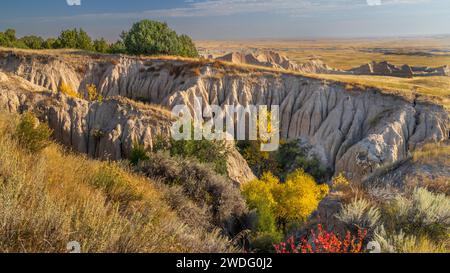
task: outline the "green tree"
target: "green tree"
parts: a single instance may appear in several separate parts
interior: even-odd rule
[[[293,171],[297,169],[302,169],[309,174],[313,176],[316,180],[321,181],[325,181],[330,178],[330,174],[329,170],[321,164],[319,160],[313,156],[309,156],[307,150],[299,145],[298,141],[290,141],[281,143],[280,147],[274,156],[278,163],[279,171],[280,171],[279,175],[282,180],[286,179],[286,174]]]
[[[125,54],[126,52],[126,48],[123,41],[120,40],[110,46],[108,50],[108,53],[115,54]]]
[[[13,29],[7,29],[4,34],[7,40],[11,42],[15,42],[16,40],[16,31]]]
[[[156,55],[160,54],[165,55],[178,55],[188,57],[196,57],[198,54],[190,38],[184,35],[178,36],[176,32],[169,28],[166,23],[148,20],[142,20],[142,21],[135,23],[130,30],[124,36],[124,44],[128,53],[137,55],[141,54],[146,55]]]
[[[86,32],[82,29],[78,29],[74,29],[66,30],[62,31],[56,42],[56,47],[61,48],[67,48],[87,50],[92,50],[94,49],[93,45],[92,40]]]
[[[275,174],[279,174],[278,163],[273,153],[261,151],[261,147],[262,141],[260,140],[246,140],[244,141],[240,141],[237,143],[237,147],[240,152],[244,158],[247,162],[249,166],[257,177],[261,177],[265,172],[269,172]]]
[[[16,42],[16,31],[13,29],[8,29],[4,32],[0,32],[0,46],[9,47],[14,47]]]
[[[32,49],[41,49],[43,48],[44,40],[42,37],[32,35],[30,36],[25,36],[19,39],[19,41],[23,42],[26,47]]]
[[[106,53],[108,52],[110,47],[109,45],[104,38],[99,38],[101,39],[96,39],[93,43],[94,50],[97,52],[102,53]]]
[[[57,39],[56,43],[56,47],[59,48],[77,48],[77,41],[78,33],[77,29],[74,29],[70,30],[63,30]]]
[[[183,56],[192,57],[198,57],[199,55],[194,43],[190,37],[184,34],[179,36],[179,55]]]
[[[51,49],[55,48],[56,42],[57,40],[54,38],[49,38],[45,40],[42,44],[42,48],[45,49]]]

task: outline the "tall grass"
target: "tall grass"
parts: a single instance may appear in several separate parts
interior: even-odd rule
[[[446,166],[450,165],[450,142],[446,142],[442,143],[432,143],[426,144],[419,149],[413,152],[413,161],[416,162],[426,164],[440,164]]]
[[[42,151],[32,154],[23,150],[13,135],[14,129],[18,123],[18,117],[0,113],[0,252],[66,252],[67,242],[78,241],[81,245],[82,252],[217,252],[232,251],[227,240],[221,237],[218,231],[207,232],[203,229],[187,226],[167,204],[162,193],[158,190],[153,181],[131,173],[117,164],[91,160],[65,151],[59,145],[51,144]]]

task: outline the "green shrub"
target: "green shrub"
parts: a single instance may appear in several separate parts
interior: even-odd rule
[[[253,235],[251,239],[251,243],[252,251],[257,252],[265,253],[270,252],[274,252],[274,245],[282,240],[283,240],[283,234],[279,232],[261,232],[254,235]]]
[[[361,199],[354,199],[350,204],[343,205],[341,211],[335,217],[345,224],[347,229],[349,229],[353,231],[362,230],[372,231],[376,226],[379,222],[381,216],[380,211],[377,207],[371,205],[367,200]]]
[[[12,29],[8,29],[4,32],[0,32],[0,46],[9,47],[13,47],[15,42],[16,42],[16,31]]]
[[[257,177],[261,177],[266,172],[270,172],[278,177],[283,181],[285,180],[288,174],[298,169],[302,169],[309,174],[313,176],[316,180],[321,182],[330,179],[330,171],[320,163],[320,161],[313,157],[307,155],[307,151],[303,148],[301,148],[297,141],[284,142],[280,143],[280,148],[275,152],[265,152],[260,150],[261,140],[256,141],[241,141],[237,142],[237,148],[249,165],[249,166]]]
[[[49,140],[52,134],[52,130],[46,125],[48,124],[40,123],[38,120],[32,113],[28,112],[21,116],[20,121],[17,126],[15,136],[18,140],[21,146],[33,153],[38,152],[48,146],[50,142]]]
[[[418,237],[413,235],[407,235],[401,230],[397,233],[389,233],[385,230],[384,226],[381,226],[375,230],[375,234],[374,239],[379,243],[381,247],[381,251],[385,253],[445,253],[449,252],[446,250],[445,243],[436,243],[430,240],[425,236]]]
[[[178,35],[164,23],[147,20],[143,20],[133,25],[129,32],[124,32],[120,35],[121,39],[111,45],[103,38],[94,40],[82,29],[71,29],[63,30],[57,38],[50,38],[46,40],[41,37],[32,35],[17,39],[15,29],[8,29],[4,32],[0,32],[0,46],[30,49],[56,49],[63,48],[78,49],[103,53],[145,55],[174,55],[186,57],[198,57],[199,55],[195,46],[191,38],[186,35]]]
[[[183,158],[196,158],[201,163],[210,164],[217,174],[227,175],[227,159],[229,153],[225,141],[213,141],[204,139],[200,140],[181,140],[167,139],[159,136],[156,141],[153,150],[154,152],[163,151],[169,151],[171,156],[179,156]]]
[[[138,163],[142,161],[148,160],[150,159],[148,155],[147,150],[144,145],[140,144],[137,142],[136,141],[133,145],[130,157],[130,161],[133,165],[137,165]]]
[[[450,224],[450,198],[443,194],[435,194],[423,188],[416,188],[413,192],[410,197],[398,196],[388,210],[388,217],[387,221],[397,228],[401,227],[407,234],[426,235],[437,241],[446,239],[448,235]]]

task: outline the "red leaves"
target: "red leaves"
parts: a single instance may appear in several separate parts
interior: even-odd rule
[[[329,232],[323,229],[322,225],[319,224],[316,231],[312,229],[309,238],[306,237],[301,239],[300,243],[296,246],[294,237],[289,238],[287,242],[283,242],[277,245],[274,245],[276,253],[361,253],[363,250],[363,242],[367,234],[367,230],[359,230],[357,236],[352,235],[348,230],[345,237],[341,238],[333,232]]]

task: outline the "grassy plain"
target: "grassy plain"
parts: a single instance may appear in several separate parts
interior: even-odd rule
[[[408,64],[414,66],[442,66],[450,63],[450,36],[446,37],[429,37],[407,38],[365,39],[311,40],[269,40],[211,41],[196,41],[196,44],[201,54],[211,54],[219,56],[231,51],[250,50],[272,50],[282,53],[297,62],[303,62],[312,57],[319,57],[330,66],[341,69],[348,69],[372,61],[388,61],[394,64],[399,65]]]

